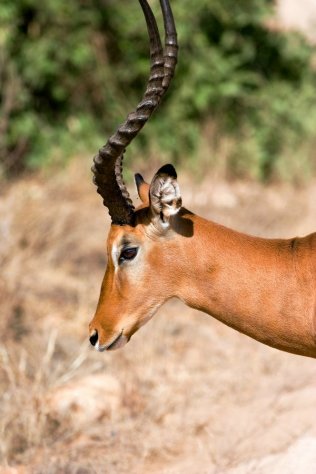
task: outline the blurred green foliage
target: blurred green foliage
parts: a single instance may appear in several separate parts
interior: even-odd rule
[[[297,34],[275,31],[266,25],[272,14],[273,0],[171,0],[178,30],[180,48],[179,63],[174,81],[160,109],[131,147],[131,155],[152,157],[159,154],[178,163],[187,164],[194,170],[220,168],[229,176],[243,176],[266,180],[277,178],[296,179],[315,171],[314,146],[316,135],[316,73],[312,66],[314,50]],[[2,172],[15,173],[26,167],[35,167],[52,162],[62,164],[67,156],[98,149],[139,100],[144,89],[149,66],[147,33],[138,0],[48,0],[41,2],[35,0],[1,0],[0,9],[0,149]],[[158,0],[153,0],[151,4],[161,24],[161,18]]]

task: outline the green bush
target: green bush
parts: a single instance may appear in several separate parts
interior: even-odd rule
[[[297,34],[273,31],[266,26],[273,4],[272,0],[195,0],[172,0],[178,31],[180,47],[179,63],[175,79],[159,111],[132,146],[130,154],[154,156],[157,150],[168,158],[196,169],[215,167],[224,159],[226,175],[245,176],[263,180],[276,178],[299,179],[303,173],[310,174],[314,163],[312,153],[316,127],[316,74],[312,67],[313,49]],[[2,0],[0,7],[0,151],[3,172],[17,172],[26,167],[37,167],[49,163],[63,163],[66,157],[97,149],[137,103],[143,91],[148,71],[148,44],[143,16],[137,0],[48,0],[42,3],[35,0]],[[158,0],[152,5],[161,25]]]

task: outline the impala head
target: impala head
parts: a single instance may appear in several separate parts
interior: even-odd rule
[[[139,0],[146,20],[150,44],[151,67],[147,87],[143,98],[134,112],[130,113],[125,121],[95,157],[93,167],[94,181],[112,220],[112,224],[107,241],[107,265],[96,313],[90,324],[90,341],[99,351],[122,347],[137,329],[150,319],[161,304],[173,295],[173,285],[171,272],[163,272],[162,266],[169,266],[168,255],[163,249],[173,246],[173,238],[177,233],[177,214],[181,207],[181,200],[176,173],[172,165],[166,165],[157,172],[149,186],[139,174],[135,176],[138,193],[143,205],[135,210],[122,177],[122,160],[125,149],[142,128],[159,104],[169,85],[177,62],[177,37],[172,12],[168,0],[160,0],[165,25],[165,48],[163,49],[154,16],[146,0]]]

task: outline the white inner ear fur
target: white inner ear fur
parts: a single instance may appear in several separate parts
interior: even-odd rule
[[[169,176],[158,176],[154,180],[150,187],[150,195],[151,207],[154,214],[158,215],[162,218],[163,222],[167,224],[171,216],[176,214],[179,210],[181,208],[182,202],[179,186],[176,180]]]

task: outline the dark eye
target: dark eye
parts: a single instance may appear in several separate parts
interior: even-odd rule
[[[119,263],[121,263],[127,260],[133,260],[136,256],[138,251],[139,250],[135,247],[131,248],[126,248],[122,250],[119,259]]]

